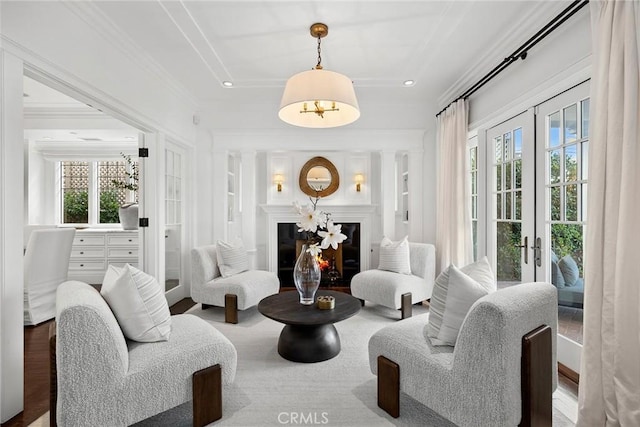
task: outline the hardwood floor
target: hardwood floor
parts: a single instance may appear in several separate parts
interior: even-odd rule
[[[25,327],[24,334],[25,353],[24,358],[25,370],[24,411],[0,426],[3,427],[27,427],[43,415],[49,410],[49,360],[48,345],[49,321],[34,327]],[[169,308],[172,315],[184,313],[196,303],[190,298],[185,298]],[[577,399],[577,385],[562,375],[559,375],[559,386],[572,395]]]

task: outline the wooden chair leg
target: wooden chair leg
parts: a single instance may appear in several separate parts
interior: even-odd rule
[[[50,427],[56,427],[57,425],[56,415],[57,397],[57,372],[56,349],[56,323],[54,320],[49,327],[49,339],[50,383]]]
[[[522,341],[521,376],[522,410],[522,416],[521,427],[544,427],[552,425],[552,377],[553,373],[552,358],[552,329],[547,325],[543,325],[523,336]]]
[[[401,295],[401,318],[403,319],[410,318],[412,315],[412,295],[410,292]]]
[[[219,364],[215,365],[193,373],[193,427],[202,427],[222,418],[222,393],[221,368]]]
[[[237,296],[233,294],[225,294],[225,322],[228,323],[237,324],[238,322]]]
[[[377,382],[378,388],[377,392],[378,396],[378,406],[394,418],[398,418],[400,409],[399,396],[400,388],[399,365],[383,356],[378,356],[377,362],[378,378]]]

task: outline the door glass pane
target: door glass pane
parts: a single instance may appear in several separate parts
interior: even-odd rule
[[[502,164],[496,166],[496,187],[497,191],[502,191]]]
[[[550,202],[550,209],[551,213],[550,218],[553,221],[557,221],[561,220],[561,206],[560,187],[556,186],[550,188],[550,195],[551,193]]]
[[[577,147],[574,143],[573,145],[566,146],[564,150],[565,156],[565,181],[568,182],[577,181]]]
[[[581,145],[581,155],[582,153],[581,159],[582,180],[587,180],[588,176],[588,141],[584,141]]]
[[[511,133],[505,133],[503,137],[504,137],[504,142],[503,146],[504,148],[503,152],[504,156],[504,160],[507,161],[511,159]]]
[[[495,143],[495,163],[499,163],[503,161],[502,150],[502,137],[498,137],[494,139]]]
[[[496,211],[497,219],[502,219],[502,194],[500,193],[499,192],[496,196]]]
[[[554,113],[549,116],[549,126],[548,147],[554,147],[560,145],[560,111]]]
[[[522,193],[521,191],[517,191],[514,193],[515,197],[515,215],[514,219],[519,220],[523,219],[522,218],[521,210],[522,200]]]
[[[521,240],[521,224],[516,222],[497,222],[497,281],[518,282],[521,280],[521,250],[519,247]]]
[[[512,200],[513,192],[506,192],[505,194],[504,192],[505,206],[505,219],[512,219]]]
[[[517,159],[521,158],[522,154],[522,128],[518,128],[513,131],[514,141],[514,158]]]
[[[510,190],[512,187],[512,176],[511,169],[512,164],[509,162],[504,165],[505,167],[505,180],[504,178],[505,186],[505,190]]]
[[[515,177],[515,186],[514,188],[518,189],[522,188],[522,160],[515,160],[513,163],[514,167]]]
[[[552,150],[549,155],[549,164],[550,170],[549,177],[549,181],[552,185],[560,182],[560,176],[561,154],[561,150]]]
[[[582,138],[589,138],[589,114],[590,100],[586,99],[581,102],[581,109],[582,107],[581,113],[582,121],[581,119],[582,125]]]
[[[587,218],[587,199],[588,195],[587,186],[588,184],[585,183],[581,185],[582,189],[581,198],[582,205],[581,216],[581,220],[586,222]]]
[[[564,143],[573,141],[577,139],[577,106],[578,105],[574,104],[564,109]]]
[[[567,221],[578,221],[578,216],[577,189],[577,185],[573,184],[566,186],[565,203],[565,213]]]

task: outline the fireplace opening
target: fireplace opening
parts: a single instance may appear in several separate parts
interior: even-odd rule
[[[347,223],[339,222],[342,226],[342,233],[348,237],[335,251],[330,247],[322,251],[322,259],[321,264],[322,272],[321,287],[349,287],[351,278],[360,271],[360,223]],[[278,223],[277,273],[282,287],[295,287],[293,276],[293,270],[299,253],[304,242],[304,237],[303,233],[298,232],[295,223]]]

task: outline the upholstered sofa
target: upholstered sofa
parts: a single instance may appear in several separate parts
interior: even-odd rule
[[[435,249],[434,245],[422,243],[409,243],[409,248],[411,274],[402,274],[390,271],[376,269],[366,270],[355,275],[351,282],[351,292],[354,297],[395,309],[402,309],[402,318],[410,317],[410,305],[429,299],[432,293],[435,277]]]
[[[396,418],[399,414],[399,391],[403,392],[461,427],[530,425],[520,421],[543,413],[544,425],[551,425],[551,395],[557,384],[556,355],[557,312],[556,288],[549,283],[527,283],[513,286],[494,292],[477,300],[468,312],[460,330],[455,347],[447,346],[434,346],[426,335],[429,314],[413,317],[383,328],[371,337],[369,343],[370,370],[379,377],[378,400],[380,406]],[[529,347],[524,346],[523,337],[528,339]]]
[[[237,361],[236,350],[230,341],[207,322],[193,315],[186,314],[171,316],[171,332],[168,341],[150,342],[135,342],[126,340],[116,318],[107,303],[96,289],[82,282],[68,281],[58,287],[56,321],[52,344],[55,355],[52,366],[52,426],[56,421],[59,426],[126,426],[194,399],[194,425],[205,425],[220,417],[222,411],[221,386],[232,382],[235,376]],[[215,407],[216,416],[208,416]]]
[[[222,277],[218,265],[216,251],[216,245],[209,245],[192,249],[191,254],[192,277],[191,288],[191,297],[196,303],[201,303],[203,308],[210,306],[225,307],[225,322],[230,323],[238,323],[237,311],[246,309],[256,305],[265,297],[279,292],[280,283],[276,274],[268,271],[258,270],[249,270],[227,277]]]

